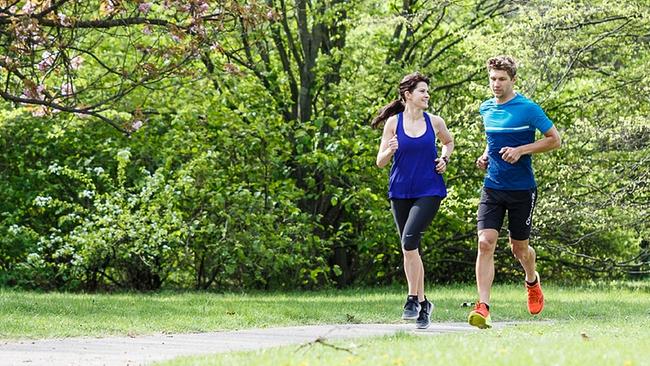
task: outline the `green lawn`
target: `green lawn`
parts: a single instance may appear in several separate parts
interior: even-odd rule
[[[182,358],[158,364],[162,366],[215,365],[333,365],[466,365],[470,366],[485,365],[574,365],[578,366],[615,365],[650,365],[647,352],[650,347],[647,316],[645,321],[630,323],[612,320],[596,321],[575,320],[555,322],[551,324],[530,324],[513,326],[498,330],[487,330],[477,333],[428,336],[402,334],[386,337],[332,342],[332,344],[350,351],[336,350],[332,347],[316,344],[306,347],[291,346],[253,352]]]
[[[316,343],[307,347],[292,346],[249,352],[182,358],[159,364],[167,366],[210,365],[388,365],[392,366],[401,365],[571,365],[582,366],[611,365],[650,365],[648,354],[650,346],[650,283],[628,286],[592,286],[577,288],[546,286],[547,306],[542,316],[531,318],[525,311],[524,294],[519,286],[499,286],[495,289],[492,306],[494,320],[535,320],[494,330],[487,330],[474,333],[431,336],[400,334],[386,337],[330,342],[341,349]],[[439,299],[436,320],[463,321],[468,310],[458,308],[459,293],[471,292],[469,288],[446,288],[433,294]]]
[[[89,294],[41,293],[0,290],[0,339],[116,335],[139,335],[160,332],[198,332],[292,325],[346,323],[398,322],[405,295],[401,289],[393,288],[284,293],[223,294],[200,292],[166,292],[150,294]],[[438,288],[430,296],[441,309],[434,314],[435,321],[457,321],[464,311],[459,308],[460,303],[474,298],[473,290],[470,286]]]
[[[253,352],[179,359],[164,365],[365,365],[369,364],[386,365],[434,364],[445,365],[495,364],[512,365],[648,365],[647,351],[650,347],[650,282],[631,283],[605,284],[569,288],[560,286],[544,285],[548,305],[542,315],[532,318],[525,309],[525,291],[521,285],[499,285],[494,288],[492,304],[493,321],[532,321],[525,324],[467,334],[452,334],[430,337],[401,334],[389,337],[334,342],[352,352],[338,351],[333,348],[317,344],[299,349],[295,346]],[[0,339],[141,334],[161,332],[193,332],[294,325],[359,322],[366,323],[397,323],[405,295],[401,288],[383,288],[316,292],[225,294],[186,292],[168,292],[149,294],[91,294],[39,293],[0,289]],[[475,299],[475,288],[470,285],[431,288],[428,295],[436,305],[432,321],[465,321],[469,309],[460,307],[461,302]]]

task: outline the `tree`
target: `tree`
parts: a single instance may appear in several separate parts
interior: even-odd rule
[[[205,0],[166,0],[160,3],[141,0],[103,0],[89,1],[67,0],[2,0],[0,4],[0,49],[3,55],[0,59],[0,75],[5,82],[0,94],[6,101],[29,105],[35,117],[60,112],[75,113],[82,116],[93,116],[128,134],[140,128],[146,117],[146,100],[136,105],[124,101],[125,97],[140,89],[155,89],[159,81],[192,72],[187,67],[204,52],[221,49],[217,40],[231,29],[236,21],[252,25],[265,20],[268,14],[266,7],[255,2],[244,5],[229,1],[210,2]]]
[[[393,85],[405,70],[423,67],[438,75],[448,71],[462,55],[459,46],[465,37],[482,24],[513,12],[513,1],[476,1],[469,12],[461,5],[444,2],[440,4],[405,0],[399,8],[390,3],[388,12],[379,4],[369,1],[321,1],[312,3],[299,0],[288,6],[283,0],[267,2],[277,16],[276,21],[254,30],[241,21],[240,38],[230,40],[228,49],[235,50],[218,56],[222,63],[235,63],[257,79],[287,123],[291,124],[292,153],[286,162],[292,169],[292,176],[305,194],[300,206],[306,212],[311,212],[322,226],[318,234],[324,238],[335,238],[332,263],[341,272],[339,282],[347,285],[355,276],[352,269],[359,260],[354,236],[360,235],[365,225],[356,217],[360,208],[368,203],[365,193],[359,197],[359,188],[365,184],[356,174],[372,174],[352,160],[363,158],[376,147],[364,145],[351,155],[340,142],[354,141],[358,124],[368,122],[372,112],[359,114],[349,104],[354,92],[364,94],[380,85],[380,93],[385,98],[392,89],[383,85]],[[384,35],[393,26],[392,36],[381,41],[384,60],[369,57],[362,61],[353,59],[354,47],[369,52],[369,44],[349,46],[351,24],[368,21],[373,17],[387,20],[387,25],[377,29]],[[452,90],[477,78],[478,71],[475,67],[470,69],[456,69],[459,74],[445,75],[448,84],[437,85],[434,90],[453,98]],[[356,77],[366,77],[375,80],[377,75],[382,75],[378,83],[350,83]],[[354,62],[363,62],[369,70],[356,76]],[[203,59],[208,71],[214,71],[214,60],[206,55]],[[340,166],[350,167],[356,175],[341,173]],[[366,98],[376,100],[377,94],[372,91]],[[228,86],[215,84],[220,91]],[[368,105],[364,99],[362,108],[367,109]],[[454,13],[465,17],[456,19]],[[237,110],[237,104],[232,102],[233,109]]]
[[[51,49],[35,41],[33,50],[15,46],[20,27],[4,27],[0,36],[8,56],[0,60],[17,67],[1,67],[7,104],[0,121],[2,190],[9,198],[0,203],[0,267],[26,283],[63,288],[190,286],[197,288],[283,287],[389,283],[403,280],[399,245],[385,195],[387,173],[374,167],[379,135],[367,125],[380,106],[397,97],[394,88],[402,75],[417,70],[432,76],[432,112],[443,116],[455,137],[457,148],[445,177],[450,193],[423,244],[430,281],[472,280],[475,255],[475,210],[483,173],[472,164],[485,145],[478,109],[481,100],[489,97],[483,62],[494,54],[511,53],[520,61],[519,91],[539,101],[565,136],[562,150],[534,157],[540,195],[533,240],[545,273],[567,279],[595,276],[620,276],[648,272],[648,206],[647,83],[648,41],[647,9],[632,1],[621,4],[545,1],[300,1],[269,0],[265,2],[216,2],[197,17],[202,1],[166,2],[148,7],[148,2],[93,3],[69,1],[43,4],[29,14],[21,9],[35,2],[4,4],[0,20],[34,24]],[[497,262],[499,276],[520,278],[515,260]],[[35,96],[41,83],[53,95],[17,101],[27,84],[37,86],[28,92]],[[62,83],[72,79],[73,95],[61,95]],[[78,23],[63,26],[59,14],[77,17]],[[128,164],[120,165],[115,157],[129,150]],[[40,120],[24,114],[25,110],[44,115]],[[190,30],[194,23],[202,25],[206,33]],[[506,245],[496,254],[511,257]],[[68,111],[97,117],[86,120]],[[38,13],[55,8],[40,20]]]

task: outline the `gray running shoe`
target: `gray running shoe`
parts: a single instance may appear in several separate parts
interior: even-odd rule
[[[422,306],[421,304],[421,309],[418,317],[416,321],[416,329],[425,329],[429,327],[431,323],[430,320],[431,313],[434,307],[432,303],[425,298]]]
[[[414,320],[418,318],[421,308],[421,306],[417,300],[417,296],[408,296],[404,308],[402,319],[407,320]]]

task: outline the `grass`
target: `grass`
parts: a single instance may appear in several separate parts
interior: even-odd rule
[[[647,351],[650,347],[647,332],[648,322],[640,324],[625,324],[609,321],[595,323],[562,321],[551,324],[528,324],[509,327],[499,330],[487,330],[476,333],[429,336],[408,335],[404,333],[386,337],[332,342],[339,347],[346,348],[351,352],[337,350],[318,344],[308,347],[289,346],[252,352],[223,354],[214,356],[186,357],[158,364],[159,366],[218,365],[298,365],[302,366],[315,365],[470,365],[572,365],[580,366],[615,365],[627,366],[648,365]]]
[[[403,290],[395,288],[318,291],[320,292],[224,294],[200,292],[165,292],[150,294],[89,294],[41,293],[7,290],[0,290],[0,339],[69,337],[74,336],[140,335],[162,332],[197,332],[311,324],[395,322],[404,299]],[[456,321],[460,303],[474,298],[473,289],[468,286],[439,288],[433,295],[441,300],[436,303],[442,310],[433,315],[437,321]]]
[[[250,352],[231,353],[209,356],[184,357],[158,364],[162,366],[215,365],[388,365],[533,365],[620,365],[625,366],[648,365],[647,351],[650,347],[650,282],[627,285],[596,285],[573,288],[545,286],[547,306],[542,316],[533,321],[505,327],[498,330],[487,330],[474,333],[431,336],[413,335],[404,333],[385,337],[329,342],[346,352],[318,343],[306,347],[290,346]],[[532,320],[525,310],[524,295],[519,286],[497,286],[493,294],[493,320]],[[458,308],[459,293],[465,293],[468,288],[447,288],[434,292],[438,306],[435,316],[439,320],[463,321],[468,310]]]
[[[402,334],[386,337],[331,342],[353,352],[341,351],[319,344],[301,348],[294,346],[251,352],[181,358],[162,364],[167,366],[192,365],[403,365],[417,363],[448,365],[492,364],[507,365],[647,365],[647,351],[650,347],[650,281],[633,283],[595,284],[578,287],[544,285],[547,304],[542,316],[531,318],[525,308],[525,292],[520,285],[499,285],[494,288],[492,306],[493,321],[532,321],[501,329],[464,334],[450,334],[431,337]],[[194,332],[311,324],[350,323],[397,323],[404,298],[403,290],[398,288],[310,292],[227,294],[166,292],[151,294],[92,294],[38,293],[0,289],[0,338],[9,339],[150,334],[161,332]],[[461,302],[475,299],[475,289],[472,285],[435,287],[428,295],[437,304],[431,321],[464,321],[469,309],[460,307]]]

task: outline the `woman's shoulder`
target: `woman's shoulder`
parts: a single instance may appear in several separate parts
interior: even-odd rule
[[[440,116],[427,112],[425,112],[431,121],[432,122],[435,124],[444,123],[444,120]]]
[[[393,126],[393,127],[397,125],[398,117],[398,115],[397,114],[389,117],[386,121],[386,126]]]
[[[389,117],[386,121],[384,125],[384,130],[386,131],[390,131],[392,135],[396,133],[397,126],[397,122],[398,118],[397,115],[394,115]]]

